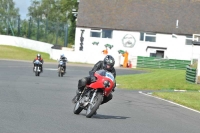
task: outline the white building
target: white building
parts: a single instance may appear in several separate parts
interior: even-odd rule
[[[91,53],[91,58],[94,58],[100,55],[105,48],[104,45],[109,44],[114,46],[110,49],[108,49],[109,53],[115,57],[118,63],[119,55],[118,50],[128,51],[129,55],[129,58],[140,56],[154,57],[158,57],[172,59],[190,60],[199,58],[200,54],[200,46],[192,46],[193,34],[200,34],[200,1],[190,0],[142,0],[106,0],[82,0],[79,4],[75,43],[75,51],[80,51],[84,53]],[[81,42],[81,35],[85,39]],[[99,45],[92,44],[97,41]],[[83,49],[80,50],[82,42]]]

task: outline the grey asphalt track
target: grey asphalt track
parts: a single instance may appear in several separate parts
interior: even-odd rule
[[[59,78],[56,70],[57,66],[56,64],[44,64],[44,73],[42,73],[40,77],[36,77],[32,71],[32,64],[29,62],[21,62],[0,60],[0,133],[200,133],[200,114],[184,108],[161,100],[143,95],[135,91],[122,90],[118,89],[113,93],[114,97],[111,101],[101,106],[97,112],[97,115],[91,118],[85,118],[85,111],[82,111],[80,115],[73,114],[74,103],[72,104],[71,100],[75,94],[78,79],[87,75],[92,66],[70,65],[67,66],[67,74]],[[118,75],[125,74],[136,74],[137,72],[132,70],[118,69],[117,70]]]

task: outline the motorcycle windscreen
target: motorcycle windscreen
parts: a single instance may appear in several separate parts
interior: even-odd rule
[[[95,75],[97,78],[96,82],[90,84],[89,87],[94,88],[92,89],[96,89],[100,88],[104,89],[105,93],[105,95],[109,95],[113,88],[115,84],[115,80],[113,74],[104,70],[98,70],[100,71],[96,71],[95,74]],[[109,81],[109,86],[105,87],[104,85],[104,81]]]
[[[94,72],[101,76],[109,79],[110,80],[112,80],[109,82],[113,82],[114,85],[115,83],[116,82],[114,77],[112,73],[102,69],[103,70],[101,70]]]
[[[36,64],[40,64],[40,62],[41,61],[37,60],[33,63]]]
[[[106,71],[102,69],[103,70],[99,70],[94,73],[97,73],[102,76],[105,76],[106,75]]]
[[[37,60],[33,62],[35,63],[33,64],[38,65],[42,65],[42,63],[38,60]]]
[[[62,65],[63,63],[63,61],[59,61],[59,64]]]
[[[99,70],[95,72],[102,76],[105,76],[110,77],[114,82],[115,79],[112,73],[107,71],[103,69],[101,70]]]

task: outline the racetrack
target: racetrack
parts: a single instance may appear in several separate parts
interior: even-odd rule
[[[88,72],[92,66],[71,65],[67,65],[67,74],[62,77],[58,77],[57,71],[57,64],[44,64],[44,73],[39,77],[34,76],[32,69],[33,65],[29,62],[21,62],[0,60],[0,133],[77,133],[155,133],[200,133],[200,113],[195,112],[161,100],[143,95],[135,91],[122,90],[118,89],[113,93],[114,97],[111,101],[101,106],[97,112],[97,115],[91,118],[85,118],[85,111],[82,111],[80,115],[73,114],[74,103],[73,105],[71,101],[77,88],[78,79],[88,75]],[[123,69],[116,69],[118,75],[125,74],[134,74],[139,72]]]

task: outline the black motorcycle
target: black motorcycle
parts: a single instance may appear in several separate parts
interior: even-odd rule
[[[38,60],[34,61],[34,68],[35,76],[40,76],[41,71],[41,67],[39,67],[43,64]]]
[[[65,67],[65,62],[61,60],[59,62],[58,71],[58,75],[59,77],[63,77],[64,73],[65,75],[64,65]]]

